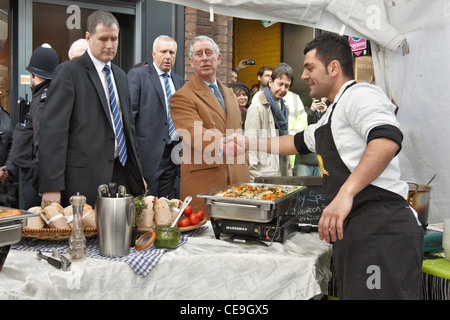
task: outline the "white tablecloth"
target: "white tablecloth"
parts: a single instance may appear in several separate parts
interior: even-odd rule
[[[175,250],[166,252],[146,277],[139,276],[126,262],[91,258],[72,264],[69,271],[59,270],[51,266],[44,260],[36,260],[36,252],[11,249],[0,274],[0,299],[141,299],[232,300],[309,299],[327,292],[327,285],[331,275],[329,268],[331,253],[331,246],[319,240],[317,233],[295,233],[283,243],[273,242],[270,247],[254,244],[216,240],[212,227],[208,221],[206,231],[194,237],[190,237],[186,243]]]

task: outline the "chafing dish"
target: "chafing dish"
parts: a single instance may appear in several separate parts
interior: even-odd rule
[[[4,217],[0,218],[0,247],[5,246],[16,243],[20,241],[22,236],[22,227],[27,224],[27,219],[40,215],[38,213],[34,213],[22,210],[20,210],[21,214],[16,216]],[[13,209],[6,207],[0,207],[0,210],[8,210]]]
[[[242,184],[253,186],[261,186],[266,187],[275,186],[275,184],[259,183],[238,183],[205,193],[196,196],[205,199],[205,202],[208,206],[208,212],[211,218],[238,220],[243,221],[262,222],[267,223],[296,207],[299,193],[307,187],[304,186],[284,185],[276,184],[286,188],[291,188],[289,192],[278,198],[271,200],[262,200],[226,197],[216,194],[234,186],[238,186]]]

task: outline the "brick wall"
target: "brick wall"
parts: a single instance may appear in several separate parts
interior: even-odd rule
[[[231,17],[214,14],[214,22],[210,21],[210,13],[187,7],[185,9],[185,80],[189,80],[194,73],[193,69],[190,65],[188,57],[189,57],[189,47],[192,40],[198,35],[205,35],[211,37],[218,44],[222,57],[221,64],[217,71],[217,78],[221,81],[225,83],[229,82],[232,65],[233,43],[233,18]]]

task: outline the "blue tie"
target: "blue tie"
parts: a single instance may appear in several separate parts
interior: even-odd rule
[[[217,86],[213,84],[210,84],[209,87],[213,90],[214,94],[218,100],[220,104],[225,112],[226,113],[227,113],[227,109],[226,109],[224,100],[221,93],[220,92]]]
[[[169,82],[169,76],[166,72],[163,75],[164,78],[165,88],[167,99],[166,103],[167,107],[167,115],[169,127],[169,135],[171,140],[174,140],[176,136],[176,132],[174,124],[171,116],[169,104],[170,99],[172,95],[172,91]]]
[[[109,66],[105,64],[104,70],[106,71],[109,93],[110,99],[110,103],[116,135],[119,158],[120,162],[124,167],[127,159],[127,150],[125,138],[122,125],[121,117],[119,111],[115,92],[111,76],[111,70]]]

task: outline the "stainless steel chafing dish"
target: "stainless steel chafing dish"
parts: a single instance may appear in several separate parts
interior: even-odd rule
[[[196,196],[205,199],[205,202],[208,206],[208,211],[211,218],[228,219],[244,221],[261,222],[268,222],[296,207],[298,196],[301,191],[307,187],[304,186],[284,185],[276,184],[286,188],[293,189],[281,197],[271,200],[260,200],[239,198],[225,197],[216,194],[221,191],[226,190],[234,186],[238,186],[242,184],[254,186],[262,186],[264,187],[275,186],[275,184],[259,183],[238,183],[205,193]]]
[[[22,227],[27,224],[27,219],[40,215],[39,214],[26,211],[20,210],[22,212],[20,215],[0,218],[0,247],[5,246],[16,243],[20,241],[22,237]],[[8,210],[13,209],[6,207],[0,207],[0,210]]]

